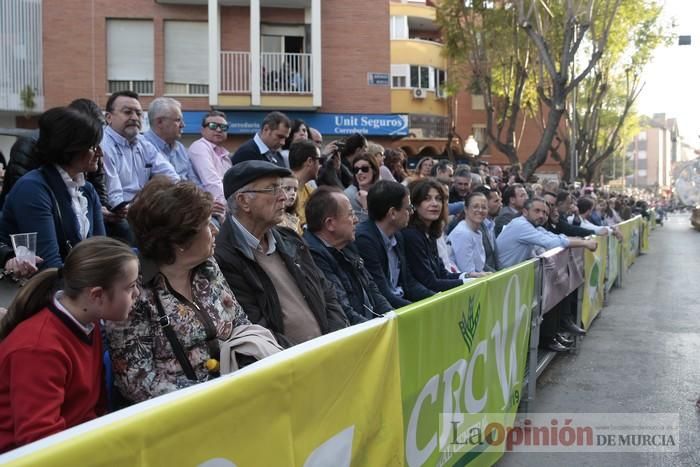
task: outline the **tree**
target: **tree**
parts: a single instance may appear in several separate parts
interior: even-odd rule
[[[571,110],[576,113],[573,122],[569,122],[575,134],[575,147],[581,174],[587,182],[598,179],[603,164],[607,158],[621,150],[626,142],[639,130],[638,119],[633,106],[643,87],[640,75],[645,65],[650,61],[653,51],[661,44],[672,40],[667,28],[660,24],[661,7],[644,0],[624,0],[612,29],[605,53],[592,74],[584,80],[579,90],[579,105]]]
[[[513,2],[518,14],[518,22],[538,52],[538,62],[536,68],[537,90],[539,98],[545,106],[547,115],[541,138],[535,149],[523,165],[523,175],[526,179],[540,166],[544,163],[550,153],[562,119],[566,111],[567,99],[600,61],[606,48],[610,31],[622,0],[566,0],[556,1],[534,0],[517,0]],[[586,59],[577,57],[585,40]],[[580,59],[583,66],[579,68],[574,66]]]
[[[605,159],[618,150],[635,122],[633,105],[643,86],[638,77],[643,66],[649,61],[653,49],[666,37],[658,24],[660,8],[649,0],[444,0],[439,4],[437,19],[442,28],[446,54],[452,65],[450,79],[472,92],[484,94],[488,141],[508,157],[512,164],[519,164],[517,126],[527,118],[540,117],[542,133],[536,148],[524,161],[522,175],[527,178],[551,156],[569,173],[570,161],[568,155],[574,150],[581,156],[579,167],[586,178],[591,179],[596,175]],[[578,98],[579,105],[569,111],[567,105],[572,97]],[[571,140],[566,124],[573,128],[575,139]]]
[[[522,120],[522,109],[531,108],[537,97],[533,86],[528,87],[531,64],[532,47],[523,31],[518,27],[516,11],[512,8],[494,7],[493,1],[483,0],[442,0],[437,10],[437,21],[441,26],[445,43],[445,53],[450,62],[449,78],[451,90],[468,89],[472,95],[483,95],[485,107],[487,144],[492,144],[505,155],[513,165],[519,165],[517,148],[519,140],[518,134],[518,122]]]

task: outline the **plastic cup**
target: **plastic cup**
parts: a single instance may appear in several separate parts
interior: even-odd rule
[[[36,250],[37,232],[31,233],[23,233],[10,235],[15,255],[18,261],[25,261],[33,266],[36,266]]]

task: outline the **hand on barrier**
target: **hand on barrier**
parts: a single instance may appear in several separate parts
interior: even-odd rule
[[[589,250],[594,252],[597,248],[597,241],[592,239],[591,239],[583,241],[585,242],[583,246]]]
[[[613,235],[621,242],[625,241],[624,240],[624,237],[622,233],[618,228],[614,227],[613,230]]]
[[[468,274],[469,277],[474,278],[479,278],[487,276],[493,273],[491,272],[484,271],[482,272],[476,272],[476,271]]]

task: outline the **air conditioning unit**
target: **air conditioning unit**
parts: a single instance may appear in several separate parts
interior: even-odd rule
[[[425,99],[426,97],[427,92],[425,89],[419,88],[414,88],[412,91],[412,95],[414,99]]]

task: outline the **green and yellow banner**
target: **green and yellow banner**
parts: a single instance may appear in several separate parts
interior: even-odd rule
[[[322,338],[269,358],[258,366],[197,387],[171,394],[170,401],[148,409],[148,402],[97,420],[89,431],[22,456],[6,465],[65,466],[92,465],[117,466],[215,466],[219,467],[248,466],[335,466],[366,465],[398,466],[403,464],[403,443],[398,351],[396,320],[384,319]]]
[[[623,236],[622,249],[623,265],[626,271],[633,264],[638,254],[640,239],[640,228],[642,220],[641,216],[637,216],[629,220],[618,224],[618,226]]]
[[[609,237],[597,237],[598,247],[594,253],[588,250],[584,250],[584,261],[585,279],[583,293],[583,298],[581,316],[583,325],[586,330],[589,328],[591,323],[603,307],[606,279],[605,275],[607,269]]]
[[[302,344],[228,376],[134,406],[0,456],[0,464],[29,466],[62,465],[157,466],[182,465],[198,467],[321,466],[489,466],[503,455],[504,444],[481,440],[462,442],[475,427],[482,429],[495,416],[504,427],[512,426],[521,399],[528,352],[532,311],[544,288],[534,289],[537,258],[367,322]],[[636,218],[620,225],[626,239],[621,243],[613,238],[600,242],[596,253],[586,252],[583,260],[585,272],[583,321],[587,329],[602,306],[604,285],[609,285],[623,267],[628,267],[638,252],[641,219]],[[624,266],[617,262],[622,255]]]
[[[613,236],[608,236],[607,247],[607,255],[605,281],[605,285],[606,291],[610,291],[615,283],[621,270],[621,253],[620,255],[621,244],[619,240]]]
[[[462,445],[455,442],[468,427],[456,427],[441,419],[441,414],[506,413],[506,425],[511,426],[520,401],[530,332],[530,320],[534,299],[534,281],[535,261],[529,261],[468,286],[445,293],[416,307],[410,307],[398,312],[402,399],[403,403],[405,459],[408,466],[436,465],[463,465],[490,466],[502,456],[503,445],[495,448],[485,443],[464,453]]]

